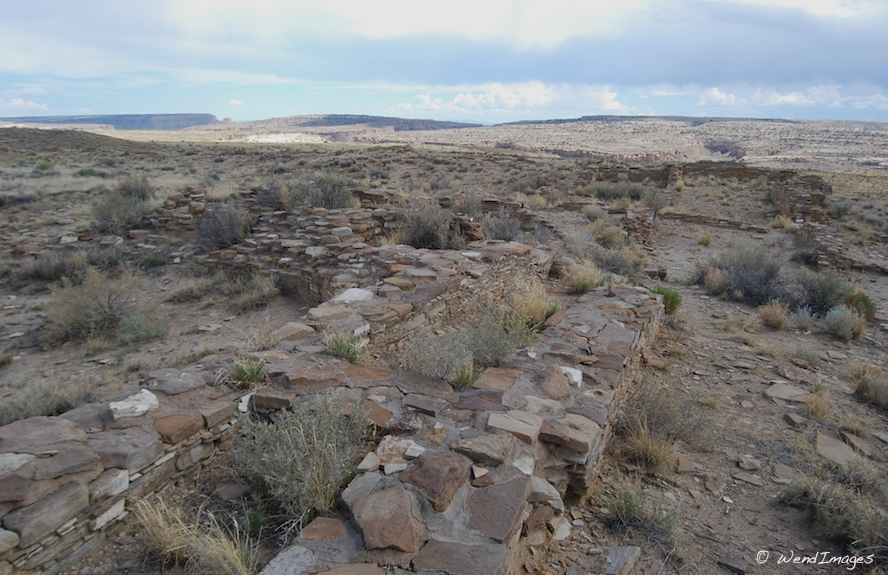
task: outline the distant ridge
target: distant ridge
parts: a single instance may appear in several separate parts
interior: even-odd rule
[[[661,120],[683,122],[693,125],[701,125],[712,122],[748,121],[786,123],[798,123],[794,120],[771,118],[721,117],[668,116],[654,116],[604,115],[587,115],[582,117],[544,120],[524,120],[495,124],[500,126],[517,125],[539,125],[584,122],[618,123],[627,121],[650,120]]]
[[[0,122],[12,122],[22,124],[54,124],[74,125],[78,124],[95,125],[109,125],[116,129],[127,130],[174,130],[196,126],[215,124],[218,120],[215,115],[199,113],[183,113],[179,114],[122,114],[100,115],[50,116],[0,117]]]
[[[381,116],[346,114],[328,114],[311,118],[301,124],[306,127],[329,127],[361,124],[379,128],[392,128],[396,131],[411,131],[481,127],[481,124],[433,120],[429,119],[415,119]]]

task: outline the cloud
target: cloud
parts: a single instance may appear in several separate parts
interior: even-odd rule
[[[704,90],[700,95],[698,99],[698,106],[734,106],[737,102],[737,98],[735,94],[723,91],[718,87],[712,87]]]
[[[48,106],[26,98],[16,97],[0,103],[1,108],[11,110],[15,113],[26,113],[45,112],[49,110]]]
[[[797,10],[821,18],[858,18],[872,15],[880,12],[883,6],[874,0],[732,0],[736,3],[771,9]]]
[[[239,107],[243,105],[243,102],[239,99],[231,99],[228,101],[228,105],[232,107]]]

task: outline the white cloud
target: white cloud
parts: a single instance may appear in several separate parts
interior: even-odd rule
[[[884,4],[877,0],[729,0],[735,3],[767,8],[775,8],[797,10],[821,18],[857,18],[875,15],[884,10]],[[709,0],[716,3],[722,0]]]
[[[26,98],[16,97],[0,103],[0,107],[13,111],[15,113],[26,113],[45,112],[49,110],[48,106]]]
[[[238,0],[166,0],[163,9],[164,18],[185,37],[249,37],[260,41],[275,42],[298,36],[354,36],[376,39],[416,36],[448,36],[506,42],[522,47],[543,48],[552,47],[574,37],[611,35],[618,32],[624,23],[636,17],[653,4],[652,0],[622,0],[618,3],[611,0],[549,0],[545,3],[534,0],[452,0],[448,2],[418,2],[414,0],[331,0],[321,3],[305,0],[255,0],[249,3]]]
[[[724,91],[718,87],[711,87],[704,90],[700,95],[698,99],[698,106],[732,106],[736,104],[738,100],[734,93]]]
[[[228,101],[228,105],[232,107],[239,107],[243,105],[243,102],[239,99],[233,98]]]
[[[585,114],[626,112],[627,108],[618,98],[618,93],[608,87],[570,84],[550,84],[535,81],[519,83],[490,83],[474,85],[436,86],[415,87],[416,101],[401,105],[401,109],[409,113],[417,112],[459,114],[474,116],[489,114],[530,113],[543,113],[554,110]]]

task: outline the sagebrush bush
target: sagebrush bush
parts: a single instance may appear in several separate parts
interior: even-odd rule
[[[83,340],[92,337],[107,337],[115,333],[125,317],[134,312],[132,297],[133,278],[128,274],[113,279],[94,269],[87,269],[82,283],[76,285],[71,281],[63,279],[61,285],[52,289],[46,311],[47,315],[46,333],[50,341]]]
[[[20,389],[16,390],[15,394],[0,403],[0,427],[14,421],[36,416],[55,416],[86,403],[96,400],[95,392],[98,386],[95,381],[88,379],[80,379],[76,381],[60,384],[54,380],[36,379]]]
[[[441,379],[455,384],[472,368],[474,359],[470,346],[469,336],[466,330],[457,331],[441,335],[426,334],[413,337],[408,344],[403,355],[403,364],[408,369],[432,377]]]
[[[620,227],[608,223],[606,219],[599,219],[592,223],[589,227],[590,232],[595,241],[602,247],[610,249],[616,248],[623,245],[626,241],[627,236],[624,230]]]
[[[793,328],[805,331],[813,331],[817,325],[817,319],[807,306],[803,306],[791,313],[790,322]]]
[[[227,282],[217,288],[228,298],[227,306],[230,311],[238,314],[253,310],[265,308],[280,292],[274,277],[262,274],[251,274],[246,276],[242,275],[227,276]]]
[[[107,190],[102,193],[99,200],[92,207],[94,222],[94,227],[101,232],[120,234],[131,228],[139,227],[152,210],[149,201],[138,194],[127,194],[118,189],[114,190]]]
[[[278,181],[273,181],[260,188],[256,195],[256,201],[258,205],[275,210],[286,210],[290,208],[294,201],[291,191],[288,185]]]
[[[136,176],[127,178],[118,184],[117,191],[122,195],[129,197],[138,199],[146,202],[156,197],[156,190],[146,176]]]
[[[408,214],[402,238],[403,243],[416,248],[439,249],[448,249],[453,243],[454,235],[451,229],[452,213],[432,204],[411,210]]]
[[[85,273],[88,263],[86,255],[81,252],[72,253],[58,252],[48,252],[30,261],[23,266],[18,274],[21,279],[48,282],[54,282],[68,277],[73,283],[79,283]]]
[[[856,380],[855,395],[861,399],[884,409],[888,409],[888,373],[875,370],[871,370]]]
[[[531,330],[540,329],[548,318],[559,310],[560,306],[556,299],[549,295],[544,284],[537,279],[533,278],[521,282],[516,281],[510,299],[510,304],[512,308],[526,323]]]
[[[594,184],[584,191],[582,195],[594,195],[599,199],[606,200],[629,199],[635,201],[641,200],[645,192],[645,187],[639,184],[624,182],[599,182]]]
[[[758,315],[763,325],[772,329],[778,330],[782,330],[786,324],[787,314],[787,306],[781,302],[773,301],[758,308]]]
[[[681,306],[682,300],[681,294],[675,289],[662,286],[658,286],[651,290],[654,293],[662,296],[665,313],[668,315],[673,315],[679,308]]]
[[[843,341],[848,341],[859,338],[864,332],[866,326],[865,319],[853,309],[845,305],[840,305],[830,310],[824,318],[823,323],[826,332]]]
[[[246,235],[249,227],[245,216],[236,206],[227,203],[211,204],[200,218],[198,225],[198,242],[206,249],[219,249],[240,243]]]
[[[781,299],[794,309],[806,307],[817,316],[823,316],[831,309],[846,302],[850,291],[848,283],[834,272],[817,272],[806,269],[801,269],[796,272],[787,274],[783,278],[782,285],[778,291]]]
[[[591,222],[594,222],[605,217],[607,213],[604,209],[598,206],[593,206],[585,206],[582,211],[583,215]]]
[[[616,430],[622,437],[647,436],[670,444],[680,441],[700,449],[708,448],[711,438],[707,431],[711,426],[707,415],[700,411],[697,405],[692,402],[679,397],[673,391],[643,380],[626,403],[623,411],[617,421]]]
[[[742,246],[722,254],[697,270],[696,283],[704,285],[708,270],[718,269],[723,277],[724,287],[723,293],[727,293],[731,297],[753,305],[762,305],[775,298],[775,294],[779,293],[779,278],[781,263],[764,249],[751,246]]]
[[[624,481],[604,493],[599,502],[606,512],[605,523],[609,529],[616,532],[639,531],[645,534],[652,541],[669,546],[673,545],[676,530],[678,522],[676,513],[662,504],[647,496],[638,482]]]
[[[307,207],[331,209],[341,209],[354,207],[356,203],[352,191],[356,185],[354,181],[346,177],[332,173],[321,173],[309,179],[291,183],[288,196],[292,203],[300,203]]]
[[[489,214],[484,218],[483,225],[485,236],[489,239],[511,241],[519,237],[521,233],[521,228],[520,221],[509,213],[506,209],[502,209],[496,214]]]
[[[854,288],[848,291],[846,298],[846,304],[856,311],[868,321],[874,321],[876,313],[876,305],[867,293],[860,288]]]
[[[370,425],[357,404],[345,403],[329,397],[314,396],[296,403],[291,411],[283,414],[272,423],[254,419],[245,422],[234,446],[233,459],[236,468],[243,477],[272,497],[286,513],[297,520],[305,520],[315,513],[329,511],[334,505],[337,494],[345,481],[353,475],[358,461],[366,452],[366,446]]]

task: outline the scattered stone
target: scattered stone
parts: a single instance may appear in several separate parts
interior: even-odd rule
[[[405,406],[416,410],[431,416],[436,417],[448,407],[448,403],[444,400],[416,394],[409,394],[404,399]]]
[[[750,471],[756,471],[762,468],[762,463],[753,457],[748,455],[743,455],[745,456],[741,456],[737,462],[738,467],[745,470]]]
[[[819,432],[818,431],[815,441],[815,448],[818,454],[835,464],[843,467],[860,462],[861,458],[854,450],[844,443],[837,439]]]
[[[472,476],[475,480],[485,476],[489,473],[489,469],[482,467],[473,464],[471,468],[472,470]]]
[[[272,559],[261,572],[260,575],[307,575],[315,570],[317,559],[314,552],[300,545],[292,545]]]
[[[384,463],[383,466],[383,471],[386,475],[390,475],[401,472],[407,469],[408,465],[407,463]]]
[[[366,289],[356,288],[350,288],[345,290],[336,296],[330,301],[335,304],[347,304],[371,301],[377,296],[371,291]]]
[[[536,465],[536,459],[531,455],[525,454],[516,458],[512,463],[513,466],[526,476],[532,476],[534,473]]]
[[[0,556],[17,546],[19,542],[19,536],[14,532],[0,528]]]
[[[377,470],[380,465],[380,461],[378,457],[375,452],[368,452],[364,457],[358,465],[357,470],[362,472],[367,471]]]
[[[152,389],[171,396],[177,395],[205,386],[204,374],[193,370],[185,370],[170,368],[164,368],[151,371],[147,374],[148,386]]]
[[[841,435],[845,442],[849,445],[856,451],[868,457],[873,457],[875,453],[874,447],[868,442],[866,440],[846,431],[841,431]]]
[[[71,482],[35,503],[23,508],[11,512],[2,518],[4,527],[17,533],[22,547],[27,547],[49,534],[74,517],[89,506],[89,495],[87,487],[81,483]]]
[[[429,452],[422,456],[414,467],[400,476],[401,481],[416,485],[419,489],[430,501],[435,511],[442,512],[448,508],[456,492],[468,479],[470,461],[461,455],[447,451],[445,452]]]
[[[449,575],[504,575],[507,561],[507,551],[505,545],[489,544],[472,545],[458,542],[431,540],[413,560],[414,569],[424,573],[445,573]]]
[[[300,539],[312,541],[336,539],[340,537],[344,537],[347,533],[347,529],[345,524],[342,520],[337,518],[317,517],[303,529],[300,535]]]
[[[170,415],[156,418],[154,422],[157,431],[166,443],[172,444],[176,444],[200,432],[203,428],[204,421],[202,415]]]
[[[484,389],[504,392],[509,390],[514,384],[521,374],[521,370],[510,368],[487,368],[475,382],[472,386],[479,389]]]
[[[878,431],[873,431],[872,434],[874,436],[882,442],[888,445],[888,432]]]
[[[127,417],[136,417],[141,416],[154,409],[159,408],[159,402],[157,398],[153,393],[146,389],[142,389],[141,391],[118,402],[111,402],[109,405],[113,419],[116,420]]]
[[[809,395],[805,390],[784,382],[779,382],[774,384],[764,391],[764,395],[772,399],[777,399],[789,402],[800,403],[804,403]]]
[[[559,516],[550,521],[550,525],[552,529],[552,537],[553,541],[562,541],[569,538],[572,530],[571,524],[567,519],[562,516]]]
[[[576,368],[564,366],[559,366],[559,370],[566,376],[571,384],[576,387],[581,387],[583,380],[583,375],[582,371]]]
[[[419,506],[414,496],[402,486],[398,485],[373,492],[359,502],[353,510],[356,522],[362,531],[367,549],[383,549],[392,548],[409,553],[417,552],[426,538],[426,528],[419,511]]]
[[[740,471],[736,471],[731,474],[733,478],[746,483],[760,487],[764,487],[765,483],[759,476],[752,474]]]
[[[784,420],[793,427],[797,428],[803,426],[807,420],[803,417],[795,413],[785,413],[784,416]]]
[[[469,527],[476,529],[485,535],[501,542],[509,540],[521,523],[521,516],[524,510],[529,483],[529,478],[522,476],[500,483],[473,491],[469,497],[466,505],[469,516]]]
[[[313,335],[316,333],[313,328],[301,322],[293,322],[286,323],[272,332],[271,336],[273,341],[291,341],[300,340]]]
[[[531,503],[545,503],[557,511],[564,512],[564,504],[560,494],[556,488],[546,480],[533,475],[530,479],[530,489],[527,500]]]
[[[606,571],[607,575],[630,575],[640,557],[641,553],[640,547],[634,546],[613,546],[608,549]]]
[[[525,411],[513,410],[506,413],[490,413],[488,420],[487,427],[508,432],[526,443],[531,444],[535,443],[540,432],[543,421],[540,416]]]
[[[484,434],[473,437],[462,439],[453,446],[454,450],[465,455],[478,464],[490,466],[496,466],[500,465],[510,458],[516,447],[516,441],[512,435],[496,433],[497,434]]]

